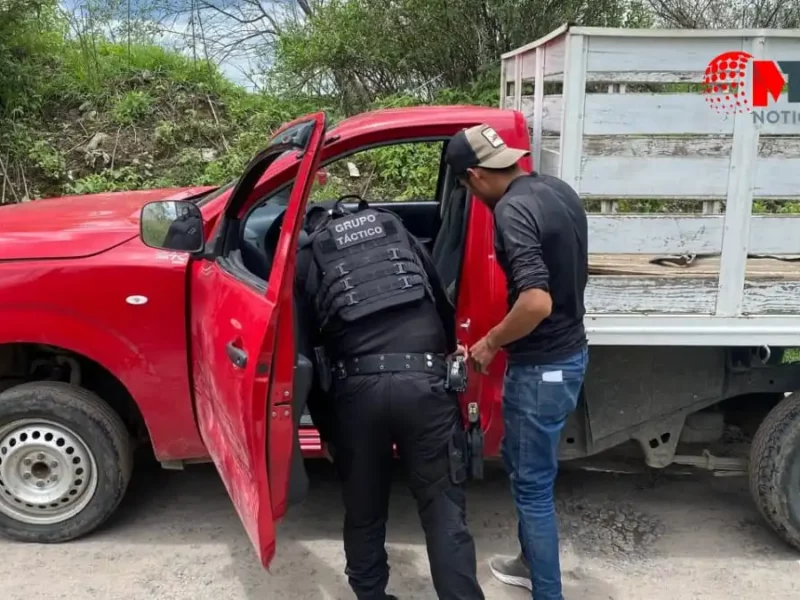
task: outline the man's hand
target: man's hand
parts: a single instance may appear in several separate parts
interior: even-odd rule
[[[468,356],[470,357],[477,370],[483,374],[488,374],[488,367],[494,359],[499,349],[492,344],[488,335],[480,340],[470,348]]]
[[[469,351],[467,346],[457,342],[457,347],[456,351],[451,354],[448,358],[459,356],[464,356],[465,360],[469,358]]]

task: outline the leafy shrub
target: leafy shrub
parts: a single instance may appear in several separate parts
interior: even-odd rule
[[[121,96],[116,102],[113,107],[111,113],[113,120],[120,125],[130,125],[134,124],[148,116],[151,112],[155,100],[147,92],[141,91],[130,91]]]

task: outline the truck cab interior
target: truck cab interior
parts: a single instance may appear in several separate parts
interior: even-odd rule
[[[394,212],[402,221],[405,227],[427,248],[451,298],[454,299],[466,231],[468,207],[466,190],[459,184],[444,161],[445,141],[440,141],[441,151],[439,168],[434,190],[431,185],[430,197],[408,200],[377,196],[368,190],[369,182],[345,182],[344,187],[348,198],[342,205],[350,210],[356,210],[359,197],[370,205]],[[257,203],[242,222],[240,248],[242,262],[249,272],[262,281],[268,281],[291,189],[291,182]],[[328,191],[326,185],[315,186],[308,207],[319,201],[334,200],[346,194],[337,194],[335,190]],[[359,158],[357,152],[354,157],[337,157],[332,163],[346,161],[351,164]]]
[[[439,161],[438,168],[428,183],[429,196],[410,200],[381,196],[381,191],[359,176],[343,182],[329,179],[327,184],[315,185],[306,209],[316,202],[334,200],[344,195],[350,196],[342,203],[347,209],[356,210],[359,198],[365,200],[371,205],[394,212],[402,221],[406,227],[428,250],[451,300],[455,301],[466,234],[469,208],[466,191],[457,181],[444,161],[447,140],[436,140]],[[267,286],[291,190],[290,183],[263,199],[252,208],[242,221],[238,248],[240,263],[263,284]],[[292,505],[301,502],[307,493],[308,483],[301,451],[301,430],[314,427],[306,406],[314,394],[323,394],[317,387],[314,375],[313,348],[306,347],[308,338],[303,317],[295,310],[295,326],[297,351],[292,408],[294,417],[295,435],[288,500]],[[358,162],[360,151],[346,157],[338,157],[321,166],[329,173],[345,173],[345,177],[359,171]],[[407,155],[414,161],[414,148],[406,148]],[[300,244],[307,234],[301,230]],[[421,150],[430,156],[430,148]],[[430,145],[430,140],[421,142]]]

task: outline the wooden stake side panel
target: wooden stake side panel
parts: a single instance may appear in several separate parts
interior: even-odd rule
[[[773,254],[784,258],[800,255],[800,216],[782,213],[752,215],[753,201],[800,201],[800,107],[790,104],[785,94],[762,111],[732,115],[717,111],[700,90],[708,63],[723,52],[746,51],[756,59],[800,60],[800,30],[632,30],[565,26],[535,42],[503,56],[501,107],[521,110],[530,125],[534,158],[538,171],[565,178],[585,200],[601,199],[602,213],[589,216],[590,279],[587,292],[587,313],[603,318],[627,318],[649,318],[653,322],[662,316],[692,315],[724,321],[760,316],[800,315],[800,262],[754,257]],[[621,200],[688,201],[703,201],[703,214],[619,214]],[[689,267],[662,267],[651,262],[656,256],[699,255]],[[748,69],[744,89],[750,89],[752,69]]]

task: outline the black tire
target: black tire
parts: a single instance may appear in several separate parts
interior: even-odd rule
[[[16,421],[42,419],[67,428],[77,435],[94,460],[97,475],[95,491],[86,505],[76,514],[58,523],[46,524],[27,523],[0,510],[0,536],[21,542],[56,543],[70,541],[88,534],[104,523],[117,508],[127,489],[131,477],[133,462],[130,436],[122,420],[111,408],[92,392],[66,383],[50,382],[23,383],[0,394],[0,430]],[[7,489],[0,487],[0,493],[11,495]],[[0,460],[4,456],[0,447]]]
[[[771,410],[759,427],[753,440],[750,455],[749,476],[750,490],[759,511],[767,522],[781,538],[796,549],[800,550],[800,394],[794,393],[783,400]]]

